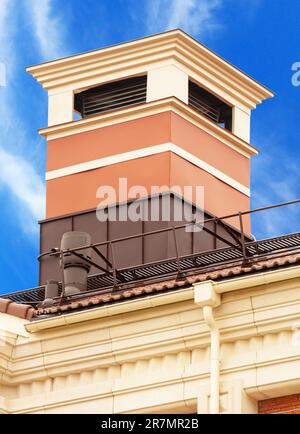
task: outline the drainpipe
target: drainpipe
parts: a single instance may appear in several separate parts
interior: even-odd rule
[[[202,307],[204,320],[210,331],[210,399],[209,414],[219,414],[220,387],[220,383],[219,379],[220,375],[220,359],[219,355],[220,343],[220,337],[219,328],[214,316],[214,308],[220,305],[221,302],[220,295],[215,292],[212,282],[203,282],[198,284],[194,284],[194,302],[201,307]]]

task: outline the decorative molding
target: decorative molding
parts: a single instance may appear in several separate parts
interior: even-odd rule
[[[227,130],[223,128],[200,113],[197,112],[189,106],[176,98],[173,97],[125,108],[98,115],[46,128],[40,129],[39,133],[48,139],[46,140],[51,140],[100,128],[161,113],[170,111],[177,114],[214,137],[241,154],[248,157],[258,154],[258,149],[244,141]]]
[[[172,64],[177,63],[182,67],[186,68],[190,76],[206,83],[208,87],[216,89],[216,94],[222,94],[235,105],[240,105],[244,107],[253,108],[265,99],[273,96],[273,92],[266,88],[199,42],[180,30],[174,30],[167,32],[121,44],[29,67],[26,69],[44,88],[53,93],[72,89],[76,90],[95,85],[111,80],[119,79],[125,76],[140,74],[164,64]]]

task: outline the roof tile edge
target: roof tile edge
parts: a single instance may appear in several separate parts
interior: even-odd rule
[[[36,312],[34,308],[30,305],[23,304],[14,302],[8,299],[0,298],[0,313],[3,313],[21,318],[23,319],[30,320],[35,316],[36,316]]]

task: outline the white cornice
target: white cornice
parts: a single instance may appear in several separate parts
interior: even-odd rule
[[[255,108],[256,104],[261,103],[264,99],[272,97],[273,93],[203,45],[180,30],[175,30],[122,44],[30,67],[26,69],[46,89],[54,93],[64,90],[78,90],[88,86],[98,85],[105,82],[132,75],[145,73],[163,63],[177,63],[186,68],[189,75],[201,83],[206,83],[209,88],[214,88],[216,93],[224,99],[233,104],[235,99],[246,108]]]

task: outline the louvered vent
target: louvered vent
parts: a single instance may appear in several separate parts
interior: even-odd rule
[[[228,105],[193,82],[191,80],[189,83],[189,105],[199,112],[220,125],[225,127],[227,129],[231,130],[232,126],[232,108]]]
[[[135,77],[124,80],[106,84],[80,93],[75,96],[75,109],[80,113],[83,118],[100,113],[113,110],[119,109],[123,107],[144,103],[146,102],[146,95],[147,79],[146,75],[141,77]]]

